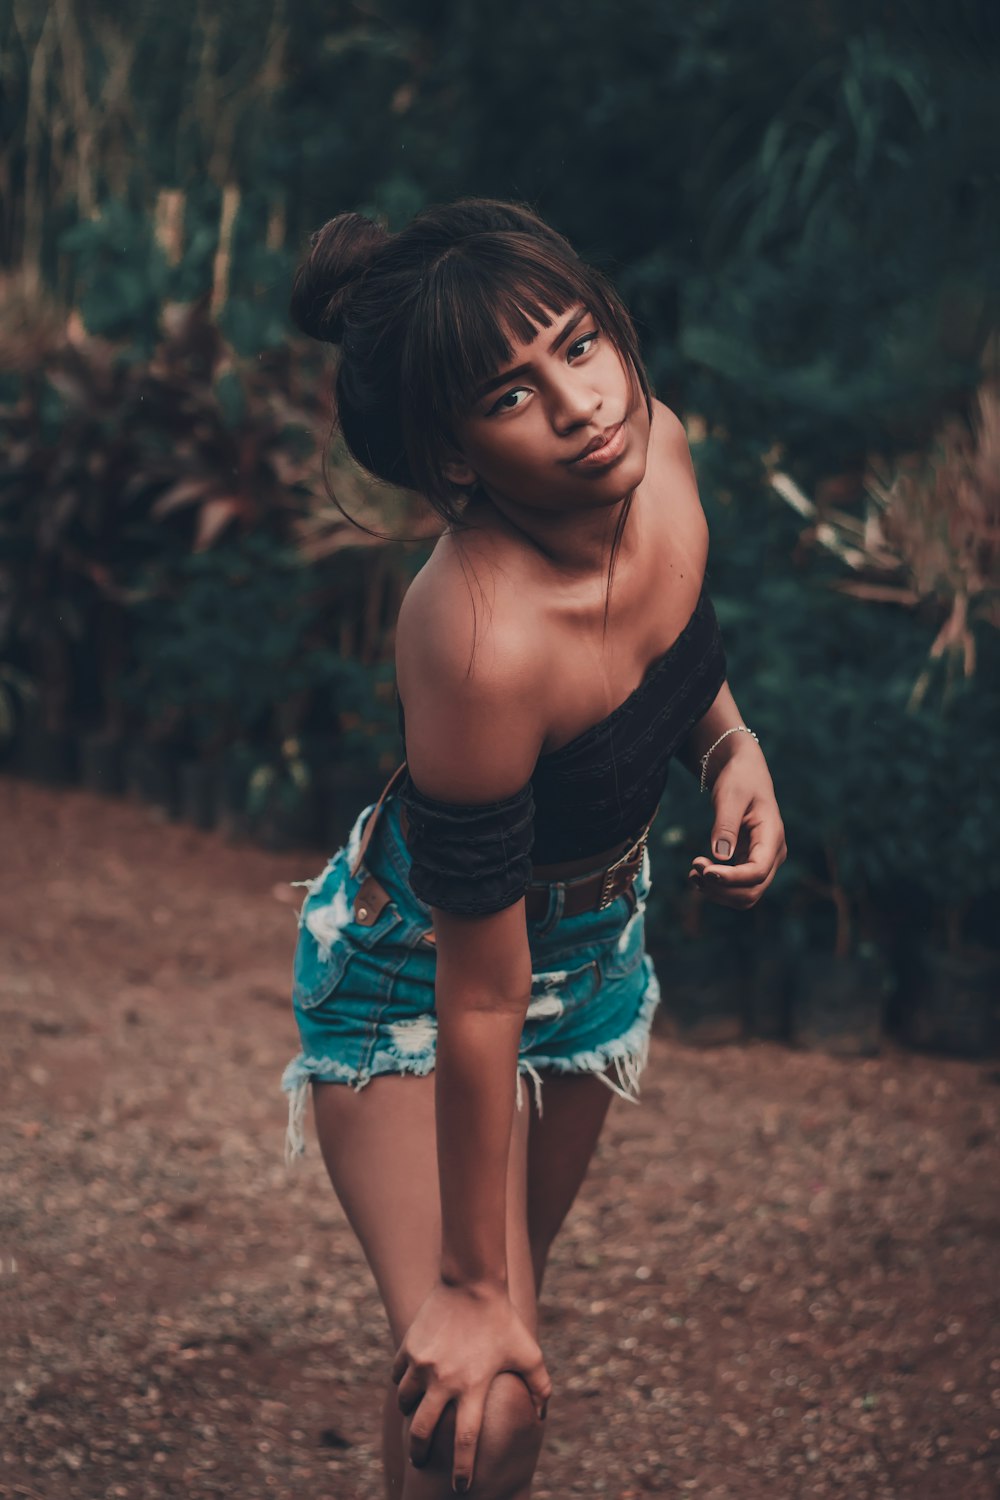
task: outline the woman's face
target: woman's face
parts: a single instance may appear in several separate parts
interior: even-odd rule
[[[478,392],[470,413],[455,426],[462,461],[448,466],[449,477],[460,485],[478,481],[490,496],[516,506],[553,513],[612,506],[637,487],[645,472],[650,423],[645,401],[636,381],[630,380],[621,356],[588,309],[579,305],[557,315],[529,341],[513,343],[511,361]]]

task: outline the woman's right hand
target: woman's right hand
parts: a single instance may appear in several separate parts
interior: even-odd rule
[[[505,1289],[438,1284],[423,1302],[396,1355],[391,1377],[398,1386],[398,1404],[405,1415],[415,1412],[409,1435],[410,1460],[418,1467],[427,1460],[437,1423],[449,1402],[456,1402],[456,1416],[452,1486],[461,1494],[472,1484],[477,1447],[487,1395],[494,1378],[503,1371],[521,1375],[528,1388],[539,1420],[543,1420],[552,1387],[539,1346],[515,1310]]]

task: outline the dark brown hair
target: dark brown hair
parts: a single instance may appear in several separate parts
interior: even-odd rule
[[[312,235],[310,252],[295,276],[290,306],[292,321],[309,336],[340,346],[335,388],[337,419],[349,451],[366,470],[384,481],[421,492],[446,523],[460,525],[465,496],[444,477],[443,465],[454,448],[454,423],[471,408],[477,389],[511,359],[511,338],[526,340],[574,304],[585,303],[615,347],[649,407],[651,397],[632,321],[605,277],[581,261],[567,241],[524,206],[475,197],[422,211],[400,232],[391,235],[373,221],[355,213],[340,214]],[[612,560],[627,511],[624,506],[618,522]]]

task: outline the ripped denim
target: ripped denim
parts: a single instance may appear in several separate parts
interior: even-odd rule
[[[398,804],[391,794],[385,803],[364,861],[391,898],[372,926],[353,921],[353,900],[365,872],[350,873],[371,808],[362,810],[346,843],[315,878],[293,883],[308,890],[298,918],[298,939],[293,962],[292,1000],[302,1049],[286,1068],[280,1085],[289,1097],[286,1160],[304,1152],[304,1121],[310,1081],[339,1082],[360,1089],[374,1076],[390,1073],[428,1074],[434,1068],[437,1025],[434,992],[436,962],[430,909],[413,894],[408,881],[409,855],[400,829]],[[650,886],[648,850],[631,894],[618,896],[605,910],[564,916],[565,886],[552,882],[546,915],[527,923],[533,981],[519,1049],[516,1104],[523,1109],[522,1084],[528,1078],[541,1114],[543,1072],[593,1072],[617,1094],[636,1103],[660,988],[644,943],[644,909]]]

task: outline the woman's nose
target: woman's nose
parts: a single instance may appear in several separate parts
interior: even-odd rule
[[[554,395],[553,422],[558,432],[563,433],[590,422],[602,405],[601,392],[590,382],[568,372],[566,377],[559,385]]]

